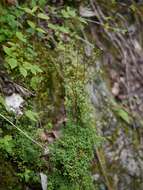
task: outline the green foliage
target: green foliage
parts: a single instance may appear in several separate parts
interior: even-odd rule
[[[112,101],[111,104],[113,111],[117,116],[118,117],[122,119],[122,120],[128,124],[130,124],[132,120],[130,113],[128,112],[123,108],[116,103],[117,102]]]
[[[13,140],[15,144],[15,145],[14,149],[13,149],[16,154],[14,155],[16,159],[20,161],[20,159],[23,163],[27,163],[30,167],[30,164],[35,163],[35,165],[39,162],[38,157],[39,159],[40,153],[38,150],[37,146],[32,144],[32,143],[25,138],[20,136],[21,135],[17,134],[14,140]]]
[[[26,182],[27,183],[31,181],[34,182],[39,182],[39,178],[37,174],[36,176],[34,171],[29,169],[25,169],[23,173],[18,173],[17,176],[21,178],[20,179]]]
[[[22,12],[18,9],[14,8],[9,9],[5,9],[4,7],[0,5],[0,26],[1,24],[0,31],[0,42],[2,42],[6,41],[12,37],[12,35],[13,37],[18,28],[19,27],[21,26],[20,21],[20,20],[16,19],[21,16],[22,16]]]
[[[50,149],[49,160],[40,156],[45,152],[27,138],[16,132],[16,130],[7,124],[2,128],[2,136],[0,140],[0,149],[6,153],[6,156],[10,157],[12,161],[16,166],[20,180],[25,183],[37,183],[39,180],[37,173],[42,170],[49,175],[48,190],[57,189],[62,190],[67,189],[76,190],[83,189],[90,190],[94,189],[91,177],[90,168],[94,153],[94,145],[97,145],[100,141],[96,135],[94,119],[92,113],[92,108],[87,94],[85,88],[89,78],[87,74],[88,65],[84,64],[85,60],[84,52],[81,44],[77,40],[80,32],[86,23],[83,19],[79,17],[76,10],[68,6],[58,9],[48,6],[49,14],[44,10],[44,5],[47,1],[41,0],[36,5],[35,1],[31,1],[31,7],[26,5],[13,8],[4,8],[0,22],[1,26],[7,25],[4,30],[0,29],[0,42],[2,42],[3,52],[5,61],[4,65],[7,71],[14,81],[19,81],[20,84],[28,89],[35,90],[37,96],[29,101],[23,116],[19,118],[4,111],[4,113],[11,121],[16,119],[16,125],[29,136],[38,141],[40,140],[37,134],[39,130],[44,131],[52,131],[54,127],[55,121],[57,119],[61,109],[61,104],[64,104],[66,112],[67,122],[65,128],[62,132],[62,137],[51,144]],[[52,18],[63,19],[62,24],[52,22]],[[41,142],[43,147],[47,146],[46,142]],[[66,42],[62,39],[66,37],[70,38]],[[0,110],[3,110],[3,99]],[[22,25],[19,23],[22,18]],[[51,48],[53,44],[54,50]],[[49,165],[51,169],[49,171]]]
[[[20,41],[20,43],[8,42],[7,46],[4,45],[3,47],[4,51],[6,54],[5,60],[6,64],[5,66],[7,67],[9,66],[12,72],[15,71],[16,73],[20,73],[24,78],[31,74],[34,75],[35,75],[42,72],[42,70],[38,64],[33,64],[33,61],[37,59],[37,54],[34,50],[32,46],[27,43],[24,46],[23,42],[26,42],[26,37],[25,39],[23,35],[21,32],[17,32],[16,35],[16,36]],[[24,47],[24,52],[23,50]]]
[[[127,113],[124,109],[118,108],[120,109],[116,109],[115,111],[119,117],[125,121],[126,123],[130,124],[130,118],[128,112]]]
[[[0,149],[7,152],[8,154],[12,154],[12,152],[14,145],[12,138],[12,136],[8,135],[6,135],[2,138],[0,138]]]
[[[51,180],[49,184],[53,183],[54,190],[55,189],[62,189],[64,183],[64,187],[66,190],[70,186],[72,190],[77,189],[75,188],[80,187],[82,189],[93,189],[92,182],[90,175],[91,175],[89,171],[90,169],[90,161],[92,160],[93,156],[93,133],[91,129],[90,128],[86,128],[73,124],[68,123],[70,124],[67,124],[65,129],[63,133],[64,133],[64,137],[62,138],[54,144],[51,148],[51,150],[52,154],[50,158],[52,166],[53,173],[49,175]],[[57,181],[59,177],[60,181]],[[54,182],[53,179],[57,179]],[[88,181],[88,183],[85,182]]]
[[[37,113],[34,112],[30,110],[27,110],[25,113],[25,114],[29,119],[33,121],[37,121],[38,116]]]

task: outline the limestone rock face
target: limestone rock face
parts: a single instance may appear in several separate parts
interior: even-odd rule
[[[111,185],[114,190],[142,190],[143,186],[142,182],[143,180],[143,145],[142,128],[137,128],[137,130],[130,125],[127,125],[118,118],[117,118],[115,114],[112,110],[112,108],[109,102],[112,101],[112,95],[109,86],[105,82],[101,76],[96,76],[98,79],[98,83],[96,83],[97,79],[93,83],[88,86],[88,91],[91,96],[91,101],[95,108],[95,115],[97,122],[97,129],[99,134],[108,140],[103,144],[102,148],[102,157],[104,157],[104,161],[105,163],[104,168],[107,175],[107,178],[111,179]],[[104,176],[99,172],[98,174],[96,169],[93,175],[94,180],[97,182],[101,181],[101,183],[105,182]]]

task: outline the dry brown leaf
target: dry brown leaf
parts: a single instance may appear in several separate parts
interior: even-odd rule
[[[59,138],[60,138],[61,134],[61,131],[53,131],[49,132],[45,131],[47,132],[41,132],[39,136],[42,142],[54,143],[53,142],[53,141]]]
[[[40,136],[41,141],[45,142],[46,140],[47,142],[47,138],[48,138],[46,133],[45,132],[41,132],[39,136]]]
[[[6,0],[6,3],[10,5],[16,5],[17,4],[17,0]]]

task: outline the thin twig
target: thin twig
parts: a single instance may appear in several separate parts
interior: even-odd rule
[[[9,120],[9,119],[4,116],[5,115],[0,114],[1,117],[14,127],[21,133],[31,141],[43,149],[44,148],[40,143],[36,141],[32,138],[26,133],[23,131]]]
[[[74,38],[78,38],[76,39],[80,40],[93,48],[94,48],[94,45],[87,40],[82,38],[79,36]]]

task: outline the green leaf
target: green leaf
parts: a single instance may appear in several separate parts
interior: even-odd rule
[[[3,97],[1,95],[0,98],[0,104],[1,104],[6,107],[5,101]]]
[[[69,18],[70,17],[67,11],[66,10],[62,10],[61,12],[64,18]]]
[[[23,66],[26,70],[30,70],[32,74],[36,75],[38,72],[43,72],[39,66],[37,65],[31,64],[28,62],[24,62]]]
[[[33,13],[37,11],[38,7],[39,6],[37,6],[33,7],[34,8],[30,11]]]
[[[48,27],[54,30],[57,30],[57,25],[56,25],[49,23],[48,22]]]
[[[8,135],[4,136],[4,137],[0,139],[0,149],[2,149],[6,151],[8,153],[12,153],[12,149],[14,146],[12,136]]]
[[[70,32],[68,28],[67,27],[59,26],[58,29],[60,32],[67,33],[68,34]]]
[[[19,70],[21,74],[25,77],[27,76],[27,71],[24,67],[20,67]]]
[[[63,10],[61,11],[64,18],[72,18],[76,16],[76,14],[75,10],[74,10],[69,7],[67,7],[67,10]]]
[[[23,66],[26,70],[30,70],[33,65],[28,62],[24,62]]]
[[[76,15],[76,11],[73,9],[69,7],[67,7],[67,11],[68,13],[71,17],[75,17]]]
[[[48,23],[48,27],[56,31],[58,31],[64,33],[69,33],[70,32],[68,28],[63,26],[53,25],[55,24]]]
[[[36,24],[33,22],[29,20],[27,22],[29,26],[33,29],[37,28],[36,27]]]
[[[35,76],[31,79],[30,86],[35,90],[40,82],[38,77]]]
[[[13,58],[10,58],[6,59],[6,60],[9,65],[10,65],[11,69],[13,69],[17,67],[18,65],[17,60]]]
[[[79,21],[87,25],[88,23],[84,18],[80,17],[79,16]]]
[[[37,17],[45,20],[49,20],[49,16],[45,15],[47,14],[40,13],[36,16],[39,16]]]
[[[115,110],[118,116],[122,118],[120,119],[122,119],[127,123],[129,124],[130,122],[130,118],[128,112],[127,112],[123,109],[119,108],[121,109],[117,109]]]
[[[39,77],[36,76],[32,77],[32,78],[30,82],[30,85],[35,91],[36,89],[42,81],[43,79],[43,77],[41,75],[40,77],[38,76]]]
[[[134,12],[138,9],[136,7],[133,3],[130,7],[130,9]]]
[[[41,68],[37,65],[34,65],[34,69],[38,72],[43,72]]]
[[[12,42],[7,42],[9,45],[13,47],[17,45],[16,44]]]
[[[37,121],[38,114],[37,113],[30,110],[27,110],[25,113],[25,114],[29,119],[33,121]]]
[[[37,31],[41,33],[45,33],[44,34],[46,33],[43,29],[38,27],[39,28],[36,28]]]
[[[25,39],[23,34],[20,32],[16,32],[16,37],[21,41],[26,42],[26,39]]]
[[[11,48],[6,47],[8,46],[3,45],[3,49],[6,54],[10,56],[12,55],[12,51]]]
[[[31,9],[27,8],[22,8],[22,11],[23,9],[26,13],[31,14],[33,13]]]
[[[0,34],[0,42],[2,42],[6,40],[6,36],[4,34]]]
[[[32,73],[32,74],[36,75],[38,73],[43,72],[39,66],[37,65],[32,65],[30,69]]]

